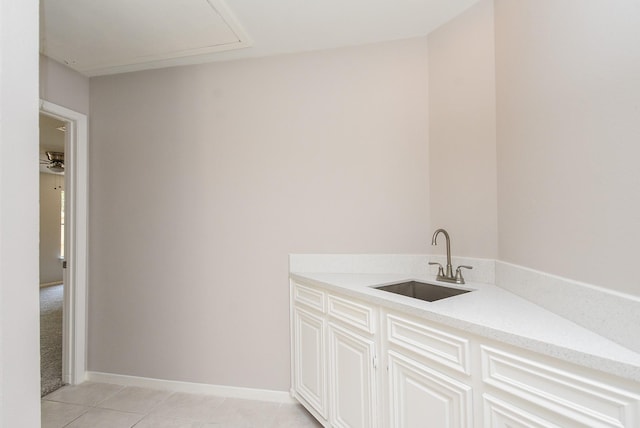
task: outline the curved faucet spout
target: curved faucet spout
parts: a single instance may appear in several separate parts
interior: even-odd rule
[[[446,252],[447,260],[446,267],[445,276],[449,278],[453,278],[453,270],[451,261],[450,238],[448,233],[445,229],[439,228],[434,233],[432,237],[432,245],[437,245],[437,237],[440,233],[444,234],[446,242]]]

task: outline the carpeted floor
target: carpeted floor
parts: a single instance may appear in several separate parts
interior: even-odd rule
[[[41,397],[46,395],[62,386],[62,323],[63,285],[40,288],[40,345],[41,367]]]

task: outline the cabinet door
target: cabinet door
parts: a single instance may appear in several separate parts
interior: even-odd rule
[[[640,396],[635,388],[631,391],[620,388],[587,374],[578,372],[576,367],[530,353],[495,348],[491,346],[481,345],[482,370],[483,380],[485,384],[500,391],[506,396],[517,397],[523,404],[522,408],[535,415],[540,413],[539,409],[544,409],[547,414],[545,418],[552,420],[567,420],[569,423],[558,423],[559,426],[602,428],[640,427]]]
[[[433,369],[390,350],[388,354],[389,374],[389,401],[391,420],[391,426],[395,428],[470,428],[472,424],[472,398],[471,387]]]
[[[329,355],[329,378],[331,402],[330,420],[334,428],[374,428],[378,426],[376,415],[376,406],[375,355],[375,343],[369,339],[344,329],[330,322],[328,327]]]
[[[293,322],[294,326],[294,339],[293,343],[294,351],[294,381],[293,381],[295,393],[308,402],[323,418],[327,418],[326,376],[325,369],[325,322],[322,317],[297,307],[294,310]]]
[[[527,412],[521,408],[503,401],[488,394],[483,394],[484,416],[484,427],[489,428],[559,428],[561,427],[537,415]],[[570,426],[571,422],[565,421],[564,426]]]

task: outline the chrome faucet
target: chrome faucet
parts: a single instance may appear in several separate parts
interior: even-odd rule
[[[440,263],[434,262],[429,262],[430,265],[439,265],[438,272],[436,279],[440,281],[451,282],[449,283],[465,284],[461,269],[463,268],[468,269],[472,269],[472,266],[463,265],[459,265],[454,276],[453,272],[453,268],[451,260],[450,237],[448,233],[445,229],[439,228],[433,233],[431,245],[437,245],[437,237],[440,233],[444,234],[446,242],[446,254],[447,260],[445,269]]]

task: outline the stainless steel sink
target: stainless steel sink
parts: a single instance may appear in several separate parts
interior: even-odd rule
[[[373,288],[385,291],[431,302],[470,292],[471,290],[467,290],[426,283],[415,281],[409,281],[400,283],[376,287]]]

